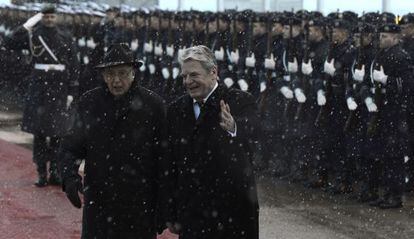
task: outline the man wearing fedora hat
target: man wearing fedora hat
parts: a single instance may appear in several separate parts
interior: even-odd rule
[[[154,93],[138,85],[134,79],[136,70],[142,63],[134,59],[132,52],[127,45],[117,44],[109,47],[102,63],[96,66],[102,73],[106,86],[96,88],[85,93],[74,106],[68,135],[62,140],[60,169],[63,183],[63,189],[71,203],[77,208],[81,208],[80,191],[84,196],[82,238],[155,238],[155,215],[157,188],[159,186],[157,174],[162,157],[164,142],[165,111],[162,99]],[[78,173],[79,159],[85,159],[85,176],[82,184],[82,178]]]

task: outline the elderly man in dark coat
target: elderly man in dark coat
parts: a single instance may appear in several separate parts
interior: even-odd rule
[[[140,86],[134,81],[135,71],[142,63],[134,61],[132,53],[126,45],[119,44],[109,47],[108,52],[104,57],[103,64],[96,66],[102,70],[106,86],[96,88],[87,92],[81,96],[79,101],[73,108],[74,119],[72,123],[67,136],[62,139],[60,169],[62,174],[63,188],[70,202],[76,207],[81,208],[81,203],[78,192],[83,192],[84,198],[82,238],[139,238],[146,239],[155,238],[156,233],[155,224],[155,216],[158,182],[157,169],[162,156],[162,146],[166,146],[167,142],[163,140],[163,129],[166,125],[165,118],[165,109],[162,99],[154,93]],[[76,162],[80,159],[85,159],[85,175],[82,188],[82,179],[78,173],[79,166]]]
[[[172,226],[171,230],[179,234],[181,239],[230,239],[235,238],[258,239],[258,206],[256,186],[252,164],[253,149],[252,144],[257,141],[259,125],[256,103],[251,94],[234,89],[228,89],[218,82],[217,63],[211,50],[204,46],[195,46],[185,50],[179,59],[181,66],[181,73],[187,93],[169,106],[167,112],[171,157],[171,167],[175,170],[170,170],[171,179],[175,184],[174,188],[175,202],[175,214],[170,218]]]

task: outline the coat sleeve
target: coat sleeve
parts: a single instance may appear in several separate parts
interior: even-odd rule
[[[236,138],[250,143],[258,141],[261,131],[259,115],[257,106],[253,96],[248,93],[238,91],[234,97],[235,103],[230,105],[230,110],[233,117],[235,121],[237,129],[237,134]]]
[[[62,139],[59,153],[60,157],[59,164],[58,162],[59,170],[63,183],[62,185],[64,190],[65,181],[69,180],[77,180],[81,181],[81,177],[78,173],[80,163],[82,159],[85,159],[86,155],[84,123],[81,117],[79,106],[80,105],[76,105],[70,112],[71,117],[68,123],[68,128],[67,133]]]
[[[176,180],[176,172],[175,163],[171,149],[171,137],[168,131],[169,127],[169,121],[167,121],[167,111],[165,107],[161,106],[156,118],[156,125],[154,126],[156,129],[156,142],[153,146],[157,147],[154,150],[157,156],[158,188],[157,213],[157,230],[160,235],[165,228],[166,228],[168,223],[174,224],[176,221],[176,202],[175,198]]]
[[[4,44],[7,49],[13,50],[28,49],[30,48],[29,39],[29,33],[24,27],[20,26],[13,30],[12,34],[4,39]]]

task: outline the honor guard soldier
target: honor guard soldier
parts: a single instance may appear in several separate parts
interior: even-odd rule
[[[5,42],[7,47],[11,49],[29,49],[32,56],[33,69],[30,76],[27,95],[23,115],[22,130],[34,134],[33,153],[33,159],[36,164],[39,179],[35,184],[40,187],[46,186],[48,182],[51,184],[60,184],[60,180],[56,164],[57,158],[57,153],[61,136],[65,133],[65,120],[67,116],[67,110],[76,94],[78,68],[77,51],[71,35],[67,32],[56,27],[56,20],[57,16],[55,7],[51,5],[47,5],[42,11],[29,19],[22,26],[18,27],[10,37]],[[50,161],[50,176],[48,181],[47,177],[47,162]]]
[[[383,195],[377,200],[371,202],[370,205],[379,207],[383,209],[402,207],[402,199],[404,180],[404,158],[410,153],[409,144],[408,111],[409,97],[412,93],[413,85],[413,72],[410,66],[411,58],[407,52],[403,49],[400,43],[400,37],[401,27],[393,23],[386,23],[379,28],[380,38],[379,46],[380,50],[376,55],[371,65],[371,78],[375,86],[374,90],[375,94],[375,102],[378,107],[378,112],[371,123],[368,127],[369,130],[373,125],[377,132],[376,136],[381,142],[382,148],[378,149],[378,155],[383,155],[379,160],[383,163],[382,175],[384,190]]]

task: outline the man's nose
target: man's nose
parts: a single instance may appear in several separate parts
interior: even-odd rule
[[[183,77],[183,82],[186,84],[190,84],[192,81],[188,75],[184,76]]]
[[[121,81],[119,76],[116,74],[115,74],[113,78],[113,82],[115,83],[119,83]]]

